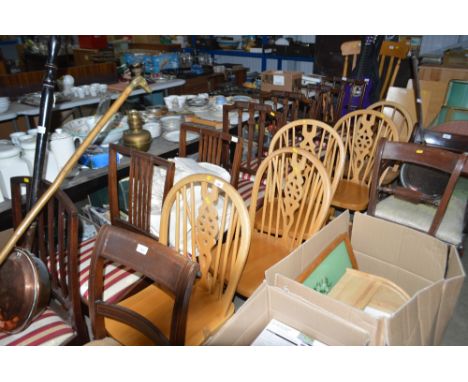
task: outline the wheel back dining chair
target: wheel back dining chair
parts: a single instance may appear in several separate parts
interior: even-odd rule
[[[384,138],[394,141],[398,141],[398,133],[397,129],[392,121],[381,113],[377,111],[365,109],[352,112],[344,116],[335,124],[334,128],[342,139],[345,147],[346,155],[346,161],[343,173],[343,177],[339,182],[332,201],[332,206],[353,211],[361,211],[366,209],[369,201],[369,189],[374,161],[376,147],[379,139]]]
[[[79,292],[78,249],[79,222],[77,209],[66,194],[59,188],[37,216],[35,233],[32,241],[29,241],[32,251],[47,267],[50,276],[51,298],[47,307],[30,325],[20,332],[14,334],[0,333],[0,345],[80,345],[88,341],[89,337],[82,309]],[[21,191],[25,186],[28,192],[32,178],[26,177],[15,177],[11,179],[13,224],[15,228],[19,225],[23,217]],[[51,184],[43,180],[39,187],[42,193]]]
[[[248,208],[251,202],[252,188],[255,175],[259,165],[266,156],[271,138],[277,130],[278,122],[282,118],[282,114],[278,112],[274,112],[272,106],[254,102],[246,102],[238,101],[231,105],[224,105],[223,110],[223,132],[230,133],[231,129],[235,129],[237,136],[243,139],[243,151],[239,173],[239,180],[237,188]]]
[[[379,98],[382,100],[386,97],[389,87],[393,86],[395,82],[400,66],[401,60],[407,58],[410,48],[410,44],[406,41],[397,42],[391,41],[383,41],[381,47],[378,58],[379,68],[380,92]]]
[[[347,41],[341,44],[340,48],[341,50],[341,54],[344,58],[344,62],[342,74],[342,77],[348,77],[357,65],[357,58],[361,51],[361,40],[354,40],[352,41]],[[352,57],[352,62],[350,68],[350,57]]]
[[[242,138],[237,137],[223,131],[216,130],[198,124],[190,123],[182,123],[180,131],[179,157],[187,157],[187,133],[190,132],[198,134],[198,143],[197,162],[206,162],[221,166],[227,170],[231,176],[231,183],[234,188],[237,188],[239,180],[239,173],[242,154]],[[231,144],[234,145],[233,155],[230,155],[231,151]]]
[[[115,144],[109,144],[109,162],[108,183],[110,212],[111,224],[154,237],[150,232],[150,221],[152,206],[152,200],[156,192],[162,194],[162,202],[173,184],[175,169],[174,163],[160,157],[138,150]],[[119,181],[117,161],[117,153],[130,160],[128,182],[123,183]],[[155,166],[165,171],[165,180],[164,184],[154,184],[154,176]],[[128,183],[128,196],[121,185]],[[127,216],[123,217],[121,212],[126,204]],[[127,201],[122,204],[122,199],[119,199],[119,188],[121,188],[121,197]]]
[[[188,307],[194,282],[199,268],[197,263],[186,257],[180,256],[171,249],[144,235],[131,232],[119,227],[106,225],[99,232],[91,264],[90,291],[90,317],[95,341],[88,345],[120,345],[120,343],[108,335],[106,324],[112,323],[114,327],[133,332],[156,345],[184,345],[186,328]],[[162,314],[157,326],[140,314],[128,307],[119,305],[117,301],[110,303],[103,301],[104,264],[109,261],[129,267],[151,279],[157,287],[166,292],[165,296],[173,301],[172,308]],[[156,306],[158,301],[153,301]]]
[[[375,110],[380,112],[391,119],[394,123],[398,130],[399,140],[401,142],[408,142],[412,135],[415,123],[412,119],[410,113],[401,105],[395,102],[383,100],[370,105],[367,109],[371,110]]]
[[[321,160],[326,169],[331,181],[332,191],[333,195],[342,176],[345,160],[345,150],[343,142],[339,134],[332,127],[325,123],[320,121],[309,119],[302,119],[291,122],[279,129],[271,141],[269,149],[269,154],[280,148],[287,147],[297,147],[308,151]]]
[[[200,277],[195,283],[189,305],[185,345],[200,345],[221,326],[234,312],[233,298],[250,247],[251,227],[247,210],[239,194],[230,184],[218,177],[205,174],[195,174],[187,177],[176,183],[168,194],[163,207],[159,243],[174,248],[184,257],[189,257],[200,265]],[[160,319],[170,309],[171,304],[166,295],[154,286],[150,286],[121,303],[146,316],[152,323],[158,323]],[[108,332],[122,344],[139,344],[141,339],[108,325]]]
[[[249,213],[252,226],[254,226],[249,254],[236,292],[248,298],[264,279],[264,271],[285,257],[295,248],[301,244],[303,240],[319,230],[326,223],[332,195],[331,185],[327,171],[319,159],[308,151],[294,147],[284,147],[273,152],[261,163],[256,176]],[[260,207],[257,206],[259,189],[263,182],[266,186],[264,200]]]
[[[390,101],[379,101],[369,106],[368,109],[378,111],[389,117],[394,123],[398,130],[399,142],[408,142],[412,136],[415,122],[414,123],[408,111],[400,104]],[[384,179],[382,180],[383,184],[388,184],[394,181],[399,176],[399,166],[396,166],[388,171]]]
[[[466,188],[462,194],[455,191],[460,176],[468,176],[468,154],[455,153],[444,149],[417,144],[392,142],[382,139],[379,143],[370,191],[370,198],[368,211],[369,215],[392,221],[427,233],[460,248],[462,254],[464,221],[467,202]],[[438,195],[428,195],[422,187],[417,187],[413,184],[404,184],[400,186],[385,187],[379,182],[386,168],[395,163],[404,164],[412,164],[421,166],[419,171],[426,169],[436,170],[449,176],[445,189]]]

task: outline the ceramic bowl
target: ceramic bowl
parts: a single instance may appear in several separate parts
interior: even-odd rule
[[[182,122],[182,117],[180,116],[174,115],[176,116],[169,116],[161,117],[160,121],[162,125],[162,128],[166,131],[175,131],[180,129],[180,126]]]

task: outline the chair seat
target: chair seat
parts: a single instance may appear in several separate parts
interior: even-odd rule
[[[243,168],[248,168],[256,172],[260,164],[260,160],[257,158],[250,160],[250,164],[249,165],[247,161],[242,161],[240,165],[241,171],[240,169],[239,176],[239,181],[245,180],[249,180],[253,182],[255,179],[255,174],[252,174],[248,172],[242,171]]]
[[[40,345],[49,346],[63,345],[73,338],[74,332],[71,326],[70,326],[51,309],[46,309],[24,330],[22,332],[14,334],[0,333],[0,345],[5,346],[36,346]]]
[[[272,236],[268,236],[255,231],[252,234],[251,244],[248,257],[237,288],[237,293],[246,297],[250,297],[255,290],[262,282],[264,278],[264,272],[259,272],[259,270],[266,270],[289,254],[290,250],[287,246],[282,244],[280,240]]]
[[[369,199],[369,187],[355,183],[350,181],[344,180],[340,180],[336,190],[331,204],[336,207],[345,209],[349,209],[355,211],[361,211],[366,209],[368,205]]]
[[[249,208],[251,203],[251,198],[254,182],[249,180],[240,180],[238,184],[237,190],[241,196],[247,208]],[[265,185],[261,185],[259,189],[259,198],[261,199],[258,204],[260,207],[263,203],[261,200],[263,200],[265,190],[266,186]]]
[[[232,303],[227,312],[223,312],[220,308],[222,304],[215,296],[209,294],[200,283],[196,283],[193,290],[189,305],[187,324],[185,345],[190,346],[200,345],[210,336],[216,332],[219,328],[234,312],[234,306]],[[173,298],[163,291],[154,285],[150,285],[145,289],[122,301],[119,304],[139,313],[151,321],[167,336],[169,335],[170,325],[170,321],[172,314]],[[109,334],[119,342],[124,345],[151,345],[151,341],[139,332],[128,326],[110,319],[105,319],[105,326]],[[210,322],[210,326],[206,326],[206,322]],[[213,321],[213,317],[218,318]]]
[[[141,274],[121,265],[117,266],[111,263],[107,263],[104,272],[104,301],[109,302],[114,302],[118,300],[136,286],[140,282],[144,279]],[[93,238],[81,243],[79,249],[79,274],[80,294],[87,304],[89,297],[88,293],[91,259],[96,239]]]
[[[397,198],[394,196],[390,196],[379,202],[376,206],[375,216],[423,231],[427,232],[436,212],[436,208],[425,204],[416,204]],[[438,230],[435,235],[439,239],[454,245],[458,245],[462,242],[463,236],[463,228],[464,218],[467,200],[455,196],[451,198],[444,216]]]

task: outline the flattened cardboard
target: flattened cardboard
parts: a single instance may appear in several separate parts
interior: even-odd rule
[[[397,224],[358,213],[355,213],[352,227],[351,242],[357,261],[358,269],[384,277],[394,282],[411,295],[411,299],[390,317],[376,319],[381,321],[384,345],[433,345],[440,344],[449,319],[452,315],[462,286],[465,275],[455,247],[451,247],[437,239],[425,234]],[[278,273],[297,284],[293,291],[303,297],[308,289],[309,300],[315,300],[309,295],[318,293],[294,281],[321,251],[335,238],[349,228],[349,213],[345,211],[280,262],[276,264],[266,271],[265,275],[268,285],[275,285]],[[323,294],[321,302],[317,297],[316,303],[327,309],[332,309],[333,305],[324,303],[332,298]],[[350,315],[345,309],[341,311],[335,307],[334,314]]]
[[[272,318],[276,319],[300,331],[310,337],[329,345],[367,345],[370,341],[369,332],[357,326],[282,289],[268,285],[264,282],[230,319],[222,326],[218,332],[207,341],[204,345],[219,345],[224,346],[228,345],[247,346],[251,344]]]

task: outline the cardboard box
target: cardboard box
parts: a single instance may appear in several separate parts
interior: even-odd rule
[[[261,73],[261,91],[268,92],[276,90],[277,91],[300,91],[301,86],[302,74],[301,72],[277,71],[266,71]]]
[[[215,345],[224,346],[228,345],[247,346],[251,344],[268,324],[271,319],[275,319],[301,332],[310,338],[315,339],[327,345],[368,345],[371,341],[370,334],[365,330],[301,298],[280,288],[268,285],[264,282],[228,321],[222,326],[218,332],[207,341],[204,345]]]
[[[441,343],[446,328],[455,308],[465,276],[456,248],[448,245],[433,237],[406,227],[359,213],[355,213],[352,226],[351,243],[360,270],[387,278],[402,287],[412,298],[391,316],[378,318],[383,331],[381,340],[378,339],[378,328],[375,333],[375,342],[387,345],[436,345]],[[309,298],[311,302],[321,306],[325,309],[346,319],[352,314],[354,318],[362,319],[361,311],[351,306],[341,309],[332,298],[326,295],[322,295],[294,280],[338,235],[348,232],[350,221],[349,213],[345,212],[335,219],[286,257],[266,271],[266,280],[269,285],[278,285],[278,274],[289,279],[287,286],[289,290]]]

